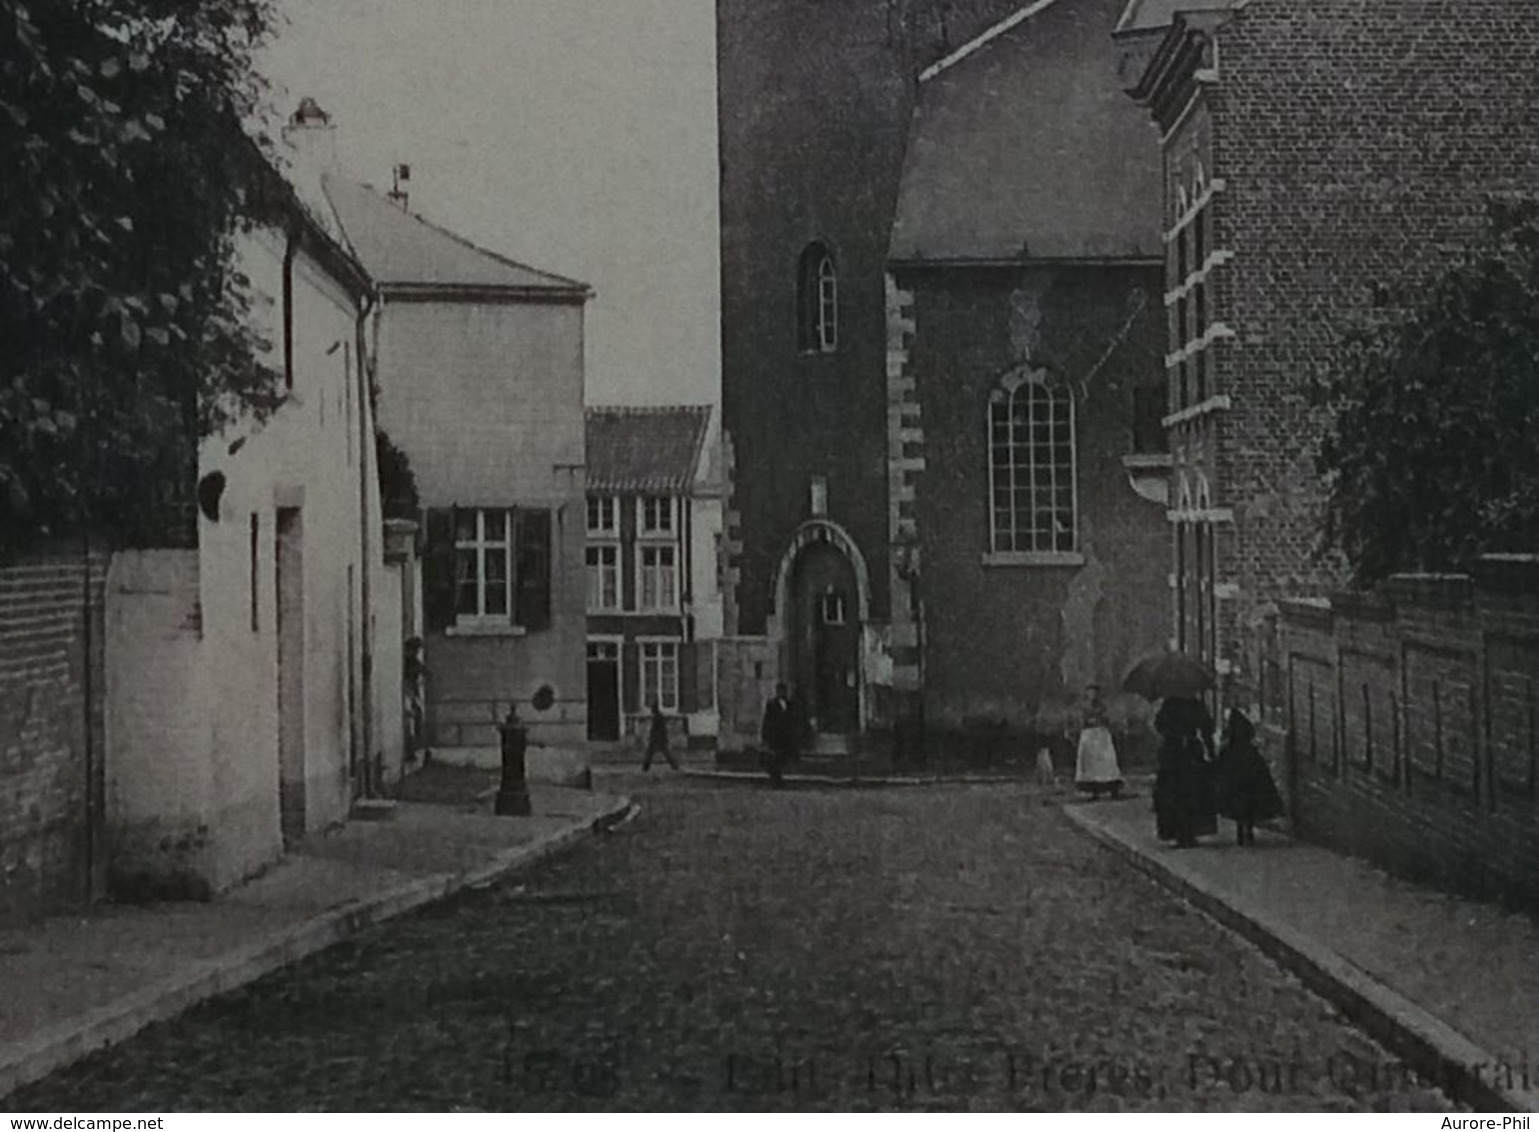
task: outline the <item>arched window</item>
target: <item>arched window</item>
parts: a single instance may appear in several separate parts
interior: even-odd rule
[[[1077,550],[1075,421],[1072,395],[1068,389],[1053,387],[1036,378],[1009,383],[994,392],[989,409],[991,481],[992,550],[997,553],[1068,553]]]
[[[838,311],[837,274],[832,254],[824,244],[815,242],[806,247],[801,256],[798,267],[798,349],[804,352],[828,353],[837,349],[837,327]]]

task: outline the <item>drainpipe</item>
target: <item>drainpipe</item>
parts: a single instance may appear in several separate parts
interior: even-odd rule
[[[359,400],[359,432],[360,572],[360,630],[362,698],[361,729],[364,760],[364,790],[367,797],[377,797],[382,783],[377,780],[375,756],[373,741],[373,714],[374,706],[371,569],[371,515],[369,509],[369,478],[374,460],[376,437],[366,352],[368,316],[374,304],[373,295],[364,295],[355,324],[355,358]]]
[[[89,903],[97,897],[99,888],[97,874],[100,861],[105,809],[105,768],[95,742],[95,719],[94,700],[96,692],[94,673],[94,613],[90,532],[87,527],[82,533],[81,561],[83,570],[83,649],[82,688],[85,700],[84,757],[86,777],[85,902]],[[107,709],[103,703],[103,718]]]

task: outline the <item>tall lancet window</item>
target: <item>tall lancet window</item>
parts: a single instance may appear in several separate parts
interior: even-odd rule
[[[1071,553],[1077,551],[1075,409],[1070,390],[1049,384],[1040,371],[1021,377],[1007,378],[992,395],[989,407],[991,546],[995,553]]]
[[[837,350],[838,332],[838,287],[836,266],[832,254],[824,244],[815,241],[804,249],[798,264],[798,350],[812,353],[828,353]]]

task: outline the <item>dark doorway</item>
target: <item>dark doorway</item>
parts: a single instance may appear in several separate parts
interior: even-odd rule
[[[833,546],[817,543],[808,546],[797,556],[791,584],[793,680],[797,696],[805,706],[818,732],[828,734],[852,734],[860,729],[859,681],[860,631],[855,572],[849,560]]]
[[[611,641],[588,641],[587,649],[588,739],[595,741],[619,741],[621,725],[619,643]]]
[[[299,508],[279,508],[276,517],[276,555],[279,775],[280,826],[286,849],[297,843],[305,835],[307,811],[304,691],[305,675],[303,552],[302,514]]]

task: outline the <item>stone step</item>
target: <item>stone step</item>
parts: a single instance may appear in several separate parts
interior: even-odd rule
[[[385,821],[394,819],[398,810],[396,802],[388,799],[362,798],[354,801],[351,808],[351,819],[358,821]]]
[[[804,756],[816,758],[820,757],[849,756],[855,751],[849,735],[835,733],[817,733]]]

